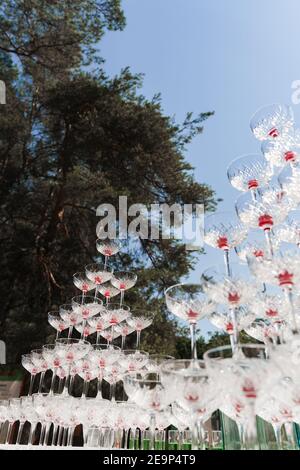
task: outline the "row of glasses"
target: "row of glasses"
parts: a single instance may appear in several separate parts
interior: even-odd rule
[[[280,345],[267,351],[266,345],[256,344],[238,344],[234,353],[230,346],[212,349],[204,353],[204,361],[193,360],[175,360],[169,357],[149,358],[140,352],[130,351],[120,359],[107,365],[107,372],[102,373],[104,378],[110,373],[115,374],[110,369],[122,362],[124,387],[129,400],[127,411],[134,405],[138,415],[142,416],[142,424],[136,417],[134,435],[138,427],[144,431],[150,429],[150,448],[155,448],[155,435],[157,441],[157,432],[164,429],[161,418],[171,407],[173,417],[170,422],[183,430],[191,429],[193,449],[205,449],[205,444],[203,424],[218,408],[235,419],[238,424],[243,449],[258,449],[255,417],[258,415],[266,418],[266,400],[269,399],[269,421],[274,423],[276,416],[280,424],[299,421],[300,386],[298,377],[291,359],[291,350],[297,346]],[[130,426],[124,424],[124,415],[116,419],[113,426],[120,447],[121,437],[117,430],[124,429],[127,441]],[[97,398],[78,401],[78,410],[83,410],[86,406],[93,405],[96,420]],[[44,403],[47,398],[44,394],[38,394],[38,400]],[[54,419],[52,412],[46,413],[50,421]],[[105,357],[100,350],[100,360],[103,364]],[[67,400],[72,397],[62,395],[61,400]],[[49,433],[47,422],[43,433]],[[105,358],[111,358],[110,351]],[[114,349],[117,358],[119,352]],[[99,354],[95,345],[95,353]],[[80,424],[80,419],[75,422]]]

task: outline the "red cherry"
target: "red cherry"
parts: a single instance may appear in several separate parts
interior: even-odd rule
[[[217,241],[217,244],[218,248],[223,249],[224,249],[224,250],[229,248],[228,244],[228,240],[227,237],[219,237]]]
[[[255,179],[251,179],[253,180],[249,180],[248,183],[248,188],[249,190],[254,189],[256,189],[259,185],[258,181]]]
[[[228,294],[228,298],[229,302],[233,303],[237,303],[240,299],[240,298],[239,294],[235,292],[236,293],[230,293]]]
[[[265,215],[260,216],[258,220],[258,224],[260,228],[267,229],[273,226],[274,223],[273,220],[272,216],[267,214],[263,214]]]
[[[275,138],[279,136],[279,132],[278,129],[274,128],[273,128],[269,131],[268,135],[271,137]]]
[[[280,286],[284,286],[285,285],[290,286],[294,284],[293,281],[294,274],[290,273],[286,270],[284,272],[279,274],[277,277],[278,281],[279,279],[279,284]]]

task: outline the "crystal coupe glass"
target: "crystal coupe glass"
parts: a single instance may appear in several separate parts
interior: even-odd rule
[[[196,329],[198,321],[214,312],[215,304],[205,295],[202,284],[178,284],[168,288],[165,292],[166,305],[169,311],[177,317],[189,323],[191,335],[191,350],[192,358],[197,359],[196,338]]]

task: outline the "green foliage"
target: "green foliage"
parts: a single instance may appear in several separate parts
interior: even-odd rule
[[[110,203],[117,207],[119,195],[128,195],[128,203],[203,203],[207,211],[215,209],[215,195],[211,188],[195,181],[183,152],[185,145],[197,134],[202,133],[202,123],[212,113],[202,113],[194,118],[190,113],[181,126],[163,114],[158,96],[149,101],[140,94],[141,76],[132,75],[128,68],[110,80],[102,70],[84,73],[85,58],[96,61],[92,45],[99,40],[106,28],[123,28],[124,20],[118,0],[82,0],[75,2],[25,0],[21,2],[4,0],[0,8],[0,76],[7,84],[7,105],[0,108],[0,206],[1,228],[0,292],[2,303],[0,330],[8,345],[9,360],[18,360],[20,354],[53,339],[53,330],[47,326],[47,311],[53,310],[77,293],[72,282],[72,274],[97,259],[95,246],[96,208],[101,202]],[[182,355],[185,347],[175,324],[167,315],[163,293],[166,287],[176,282],[193,268],[196,259],[176,240],[131,240],[114,262],[114,268],[126,267],[138,271],[138,286],[126,295],[126,301],[133,307],[152,309],[156,314],[155,323],[143,335],[143,346],[151,351]]]
[[[65,73],[69,73],[73,68],[88,64],[97,59],[94,46],[102,37],[106,29],[113,30],[122,29],[125,25],[125,19],[120,4],[120,0],[2,0],[0,7],[0,49],[5,52],[13,54],[22,66],[24,71],[34,80],[43,76],[45,80],[54,75],[62,77]]]

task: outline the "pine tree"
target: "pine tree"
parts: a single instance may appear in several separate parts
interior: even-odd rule
[[[187,145],[194,136],[202,132],[202,124],[212,113],[202,113],[195,117],[189,113],[181,126],[163,113],[159,99],[148,100],[140,94],[141,77],[133,75],[126,69],[113,79],[107,77],[102,68],[88,73],[83,69],[86,62],[99,63],[94,47],[106,28],[123,28],[124,18],[118,1],[82,1],[74,2],[25,0],[20,2],[6,0],[0,8],[0,76],[7,84],[7,105],[0,108],[0,205],[1,231],[0,292],[2,303],[0,322],[1,337],[6,340],[10,361],[18,360],[20,354],[53,339],[53,331],[47,324],[47,311],[54,310],[77,293],[72,282],[72,274],[95,260],[96,218],[95,209],[101,202],[110,203],[117,207],[119,195],[128,195],[128,203],[204,203],[206,210],[213,210],[216,204],[214,192],[207,185],[196,183],[191,172],[192,168],[185,160],[184,153]],[[144,333],[143,346],[150,350],[176,354],[176,324],[168,318],[163,297],[164,288],[176,282],[193,268],[196,259],[176,240],[149,240],[136,239],[127,244],[114,262],[114,267],[133,269],[138,272],[138,286],[127,294],[126,301],[133,307],[151,309],[157,313],[154,325]],[[64,13],[67,27],[59,37],[55,32],[61,23],[57,21]],[[71,44],[71,54],[66,44]],[[65,46],[58,44],[57,37]]]

